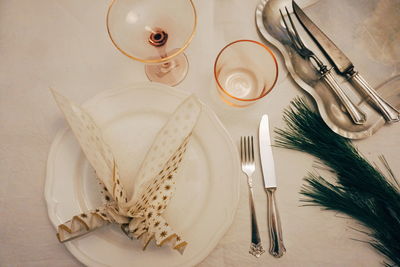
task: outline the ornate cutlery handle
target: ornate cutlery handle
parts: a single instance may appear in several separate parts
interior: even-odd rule
[[[365,123],[366,119],[366,115],[355,105],[353,103],[345,93],[338,83],[334,78],[330,70],[327,70],[326,72],[322,74],[324,80],[334,92],[336,94],[347,111],[355,124],[360,124],[358,125]]]
[[[249,183],[249,197],[251,216],[251,243],[249,253],[253,255],[258,258],[262,254],[266,251],[263,249],[257,224],[256,213],[254,206],[253,193],[253,189],[251,183]]]
[[[270,249],[269,251],[271,255],[278,258],[282,256],[286,251],[283,241],[281,225],[278,211],[275,198],[275,194],[276,188],[267,188],[266,190],[268,202],[268,209],[267,213],[268,217],[268,224],[270,239]]]
[[[359,88],[369,99],[368,100],[373,103],[375,107],[379,110],[387,122],[391,123],[396,122],[400,120],[400,114],[398,110],[397,110],[379,96],[376,92],[358,72],[354,71],[349,76],[355,87]]]

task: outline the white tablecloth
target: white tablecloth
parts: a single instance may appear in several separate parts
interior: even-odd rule
[[[129,59],[115,49],[108,38],[105,27],[107,0],[36,0],[3,1],[0,4],[0,172],[0,266],[80,266],[80,264],[55,237],[55,230],[48,219],[44,193],[46,163],[49,147],[58,130],[67,125],[49,92],[51,86],[77,102],[81,102],[106,89],[123,87],[138,81],[146,81],[142,64]],[[316,207],[301,207],[299,189],[303,183],[302,179],[312,168],[313,158],[303,153],[274,148],[274,154],[279,184],[277,196],[287,252],[283,258],[276,259],[265,253],[259,260],[248,254],[250,227],[247,187],[243,176],[241,198],[234,223],[215,249],[199,266],[205,267],[212,266],[379,266],[383,259],[367,244],[351,240],[364,237],[350,228],[359,226],[352,220]],[[244,109],[234,109],[223,104],[214,94],[215,90],[212,69],[215,56],[224,45],[236,39],[251,39],[260,40],[255,27],[254,12],[257,0],[197,0],[199,26],[194,40],[187,50],[190,66],[188,77],[177,88],[192,92],[212,107],[236,142],[241,135],[256,134],[261,114],[268,113],[273,127],[283,127],[282,111],[295,96],[304,94],[287,75],[282,65],[278,85],[264,100]],[[376,160],[378,155],[385,154],[395,173],[400,174],[399,124],[390,126],[386,126],[370,138],[356,142],[362,152],[368,159]],[[262,182],[258,171],[255,193],[256,206],[263,245],[268,248],[268,236],[266,224],[266,196],[262,188]]]

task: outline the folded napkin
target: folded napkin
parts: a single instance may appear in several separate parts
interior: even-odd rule
[[[90,115],[83,107],[79,107],[52,89],[53,96],[65,116],[83,151],[94,170],[101,186],[101,191],[104,204],[94,210],[89,210],[75,216],[68,221],[58,226],[57,236],[60,242],[64,242],[80,236],[107,224],[114,223],[121,225],[121,229],[128,237],[142,240],[144,250],[153,238],[158,246],[168,243],[182,254],[187,244],[168,223],[162,215],[166,208],[175,190],[175,176],[181,163],[193,130],[201,111],[201,103],[192,95],[181,103],[157,135],[155,139],[135,177],[120,177],[118,165],[112,152],[112,148],[104,141],[101,130]]]

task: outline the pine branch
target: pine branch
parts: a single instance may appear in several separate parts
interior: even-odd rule
[[[351,141],[336,134],[327,127],[318,113],[312,111],[303,98],[298,98],[291,102],[291,107],[284,112],[284,120],[287,125],[287,129],[276,129],[277,135],[276,144],[281,147],[305,152],[314,156],[334,173],[334,183],[328,182],[324,177],[311,173],[304,179],[306,183],[299,192],[306,197],[302,201],[307,205],[317,205],[329,210],[337,211],[352,217],[369,230],[368,234],[369,238],[368,243],[396,265],[400,266],[400,186],[384,157],[380,158],[389,175],[388,177],[361,156],[356,147],[354,147]],[[390,266],[387,262],[383,264]]]

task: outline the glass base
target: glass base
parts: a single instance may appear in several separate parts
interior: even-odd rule
[[[175,86],[181,82],[186,77],[188,70],[189,63],[185,54],[182,53],[175,57],[171,60],[163,63],[157,64],[151,64],[145,65],[145,71],[147,76],[150,81],[152,81],[164,84],[171,86]]]

